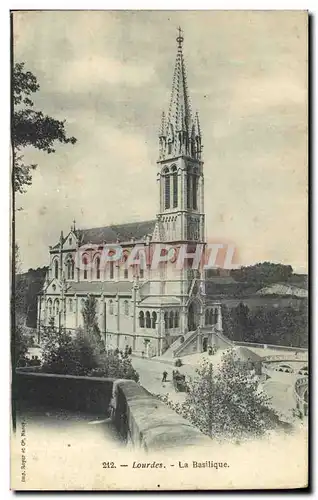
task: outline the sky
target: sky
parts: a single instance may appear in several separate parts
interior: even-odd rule
[[[39,166],[33,174],[33,182],[24,195],[17,195],[17,223],[16,238],[19,245],[23,269],[47,265],[49,261],[49,246],[57,243],[61,230],[67,235],[74,218],[78,228],[154,219],[158,209],[158,188],[156,180],[158,153],[158,135],[161,113],[168,110],[177,45],[177,26],[181,26],[184,33],[184,51],[192,109],[199,112],[204,146],[205,204],[207,241],[234,243],[242,266],[267,261],[291,264],[296,272],[307,272],[307,18],[303,11],[280,11],[31,11],[14,13],[14,59],[36,75],[41,89],[33,97],[36,108],[58,119],[66,119],[66,132],[79,140],[74,146],[57,144],[56,153],[51,155],[31,149],[25,150],[25,158]]]

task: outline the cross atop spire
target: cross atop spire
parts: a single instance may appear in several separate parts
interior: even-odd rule
[[[182,44],[184,40],[183,35],[182,37],[183,33],[180,26],[178,28],[178,36],[176,40],[178,44],[178,49],[182,50]]]
[[[169,110],[167,116],[162,120],[161,125],[159,138],[160,142],[160,160],[169,156],[174,156],[187,155],[199,159],[200,152],[197,147],[197,136],[200,127],[195,126],[195,130],[197,134],[194,135],[193,128],[197,120],[193,120],[192,116],[190,100],[187,84],[187,77],[185,64],[183,54],[183,43],[184,39],[181,27],[178,27],[178,35],[176,39],[178,45],[175,65],[172,86]]]

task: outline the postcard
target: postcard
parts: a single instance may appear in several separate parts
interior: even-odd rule
[[[12,47],[11,103],[12,235],[12,320],[11,325],[12,379],[11,486],[12,490],[121,491],[300,489],[308,488],[308,280],[307,276],[308,90],[308,13],[304,11],[79,11],[11,11]]]

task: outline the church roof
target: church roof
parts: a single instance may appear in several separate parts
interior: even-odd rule
[[[66,292],[68,294],[89,294],[87,293],[102,294],[100,293],[116,295],[116,293],[131,294],[132,292],[132,283],[128,281],[116,282],[100,282],[98,281],[90,282],[84,281],[86,282],[72,282]]]
[[[134,238],[135,241],[142,240],[148,235],[152,235],[155,226],[156,220],[152,220],[148,221],[137,222],[93,228],[83,229],[78,229],[76,233],[79,239],[80,244],[92,243],[96,244],[105,242],[106,243],[114,243],[118,240],[121,242],[129,242]]]
[[[156,297],[147,297],[140,302],[141,306],[155,307],[163,305],[167,306],[171,305],[172,306],[176,305],[180,305],[180,300],[176,297],[168,296],[170,297],[158,296]]]

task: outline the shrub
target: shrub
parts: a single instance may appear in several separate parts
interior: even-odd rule
[[[197,371],[197,377],[189,384],[189,390],[184,403],[176,404],[170,400],[168,396],[160,397],[168,406],[176,411],[210,437],[221,441],[225,439],[238,440],[261,436],[269,430],[276,428],[279,423],[278,416],[270,405],[270,400],[259,388],[259,381],[253,374],[236,359],[232,351],[224,353],[220,369],[215,369],[211,363],[205,361]]]
[[[122,358],[118,353],[106,353],[102,342],[98,333],[91,331],[89,335],[85,330],[79,328],[74,335],[66,331],[59,331],[49,328],[45,333],[42,349],[43,364],[42,371],[51,373],[118,378],[131,379],[137,382],[139,379],[139,375],[133,367],[129,358]]]

